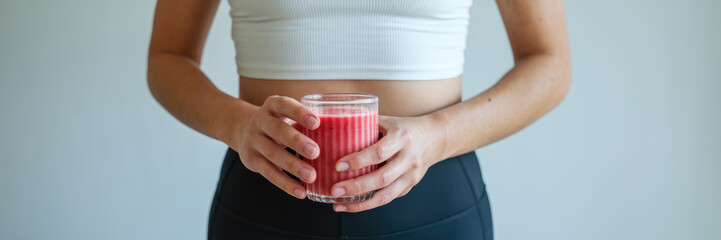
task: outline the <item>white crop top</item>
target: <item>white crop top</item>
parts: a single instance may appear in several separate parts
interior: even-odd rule
[[[425,80],[444,79],[458,76],[463,72],[464,54],[469,16],[468,12],[473,0],[230,0],[232,24],[232,36],[235,43],[238,74],[246,77],[268,79],[295,79],[320,80],[324,79]]]

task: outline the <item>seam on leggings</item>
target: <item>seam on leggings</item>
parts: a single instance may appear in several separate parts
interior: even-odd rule
[[[221,172],[220,173],[219,183],[217,187],[216,192],[213,197],[213,201],[216,206],[210,217],[208,229],[208,238],[211,239],[214,237],[214,233],[213,229],[216,225],[215,220],[218,214],[218,207],[220,200],[220,196],[223,189],[227,182],[227,178],[229,177],[231,171],[235,164],[235,162],[240,160],[238,154],[233,150],[229,148],[226,152],[226,157],[229,153],[233,155],[233,158],[230,163],[227,170],[222,168],[222,164],[223,166],[226,158],[223,159],[223,163],[221,163]],[[225,170],[225,175],[223,175],[224,171]]]
[[[476,192],[473,182],[472,182],[468,171],[463,162],[463,159],[459,159],[459,161],[456,161],[460,166],[461,167],[466,178],[471,191],[476,199],[479,199],[483,196],[479,196],[479,193]]]
[[[476,209],[479,215],[479,219],[481,222],[481,230],[483,231],[484,237],[484,239],[487,232],[487,230],[485,227],[486,225],[484,219],[483,214],[481,210],[481,206],[479,203],[476,207]],[[484,192],[483,197],[480,199],[482,200],[485,198],[487,198],[487,195],[485,191]],[[479,201],[480,203],[480,200]]]
[[[461,158],[461,161],[458,161],[458,162],[463,170],[466,177],[469,185],[471,189],[474,194],[474,196],[478,196],[478,193],[476,193],[475,189],[472,182],[471,181],[470,176],[467,169]],[[481,222],[481,229],[484,233],[485,234],[486,233],[485,224],[483,217],[483,215],[480,209],[480,205],[476,203],[476,208],[479,215],[479,218]],[[488,197],[487,196],[485,189],[477,202],[480,202],[484,197]]]
[[[227,170],[226,171],[225,175],[222,180],[221,188],[221,192],[227,183],[227,179],[230,175],[230,174],[236,163],[236,162],[241,161],[237,152],[233,151],[234,152],[233,157],[233,159],[230,164]],[[218,197],[220,197],[220,194],[218,194]]]
[[[291,231],[261,223],[251,220],[245,217],[226,206],[226,204],[219,200],[219,205],[223,207],[225,210],[234,215],[239,219],[245,222],[264,228],[274,231],[279,232],[290,235],[301,237],[317,239],[317,238],[328,239],[335,239],[335,236],[328,236],[309,234],[302,233]]]

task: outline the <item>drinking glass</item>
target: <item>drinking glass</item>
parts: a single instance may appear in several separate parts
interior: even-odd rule
[[[317,178],[312,184],[305,183],[309,199],[319,202],[330,203],[336,203],[359,202],[373,197],[373,191],[354,196],[332,197],[331,188],[335,183],[364,175],[377,169],[377,165],[367,166],[360,169],[349,171],[337,171],[335,165],[340,158],[368,147],[378,141],[378,96],[362,94],[336,94],[313,94],[302,97],[301,103],[313,111],[319,116],[320,126],[313,131],[296,124],[300,131],[318,144],[320,148],[319,157],[313,160],[305,159],[305,161],[314,167],[317,173]]]

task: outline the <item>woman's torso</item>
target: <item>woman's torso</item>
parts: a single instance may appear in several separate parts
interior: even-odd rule
[[[402,116],[421,116],[461,101],[461,76],[447,79],[424,81],[394,81],[372,80],[272,80],[251,78],[240,76],[239,93],[239,98],[256,105],[262,105],[268,96],[277,95],[288,96],[298,100],[305,95],[319,93],[357,93],[372,94],[379,97],[379,110],[381,115]]]

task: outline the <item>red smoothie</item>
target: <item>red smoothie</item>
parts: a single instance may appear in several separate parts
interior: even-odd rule
[[[313,194],[322,195],[321,197],[331,197],[331,188],[335,183],[360,176],[373,171],[378,167],[375,165],[366,167],[358,170],[338,172],[335,167],[338,160],[347,155],[361,150],[377,142],[378,140],[378,114],[361,108],[344,108],[333,108],[325,109],[318,114],[320,122],[320,126],[315,130],[311,130],[295,125],[299,130],[318,144],[320,148],[320,152],[319,157],[313,160],[304,159],[315,168],[317,175],[316,181],[310,184],[304,183],[310,193],[308,198],[314,198]]]

